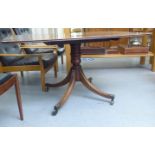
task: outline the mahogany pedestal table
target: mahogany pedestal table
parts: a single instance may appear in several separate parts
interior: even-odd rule
[[[97,31],[99,32],[88,32],[86,35],[85,33],[78,35],[66,37],[65,35],[60,36],[56,35],[17,35],[12,37],[8,37],[2,40],[0,40],[0,44],[7,43],[29,43],[27,42],[34,43],[39,43],[43,42],[48,45],[65,44],[70,44],[71,50],[71,62],[72,66],[65,79],[58,83],[54,84],[47,83],[46,85],[47,89],[50,87],[59,87],[68,84],[68,87],[60,101],[54,106],[54,111],[53,109],[52,115],[56,115],[61,107],[63,106],[71,94],[76,82],[80,82],[87,88],[91,91],[97,94],[110,100],[110,104],[113,105],[114,103],[114,95],[112,94],[107,93],[99,89],[93,84],[88,80],[83,71],[81,64],[81,55],[80,48],[82,43],[93,42],[100,41],[104,41],[117,40],[121,38],[126,38],[130,37],[147,35],[147,33],[143,33],[139,32],[140,33],[130,32],[114,32],[116,31],[110,32],[103,32]]]

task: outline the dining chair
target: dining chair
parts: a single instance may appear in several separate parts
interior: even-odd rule
[[[47,91],[45,84],[45,74],[54,66],[57,59],[57,54],[53,53],[39,54],[21,54],[21,50],[19,46],[16,44],[2,44],[4,45],[0,45],[0,60],[1,64],[0,68],[0,72],[8,72],[27,71],[40,71],[41,81],[42,91]]]
[[[42,91],[47,91],[45,84],[45,74],[54,66],[55,72],[56,74],[56,68],[57,54],[54,52],[48,53],[30,54],[26,54],[22,52],[24,50],[20,48],[19,44],[1,44],[0,47],[0,72],[5,72],[30,71],[40,71],[40,72]],[[8,29],[0,29],[0,37],[2,38],[6,37],[10,35],[10,30]]]

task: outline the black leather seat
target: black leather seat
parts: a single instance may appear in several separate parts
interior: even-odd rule
[[[0,58],[2,65],[7,66],[15,66],[32,65],[39,65],[39,62],[37,57],[29,57],[23,58],[25,57],[14,57],[2,56],[4,57],[0,57]],[[0,54],[10,53],[11,54],[19,54],[21,53],[21,49],[20,48],[17,44],[4,44],[0,45]],[[51,64],[52,64],[56,61],[57,57],[56,54],[52,53],[45,53],[42,60],[43,60],[44,68],[46,68]]]
[[[16,44],[1,44],[0,47],[0,54],[20,54],[21,52],[21,51],[18,45]],[[2,56],[4,57],[0,57],[0,60],[3,65],[6,66],[10,65],[17,61],[24,58],[20,57],[14,57]]]
[[[18,66],[33,65],[39,65],[39,63],[38,58],[34,57],[30,57],[30,58],[21,59],[12,63],[10,66]],[[47,56],[43,56],[43,60],[42,58],[43,62],[44,68],[48,68],[49,65],[54,63],[56,61],[57,57],[55,54],[51,53],[49,54],[51,55],[47,54],[48,55],[44,54]]]
[[[9,73],[7,73],[3,74],[5,73],[0,73],[0,85],[4,83],[12,77],[13,76]]]

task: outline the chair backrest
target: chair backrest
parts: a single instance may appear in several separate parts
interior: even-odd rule
[[[0,47],[0,54],[18,54],[22,51],[21,50],[18,44],[1,44]],[[1,63],[5,66],[10,65],[16,61],[20,59],[22,59],[22,57],[16,57],[6,56],[2,56],[4,57],[0,57],[0,59]],[[0,28],[0,38],[3,39],[3,38],[8,37],[12,35],[13,35],[11,29],[7,28]]]
[[[12,35],[12,33],[11,29],[7,28],[0,28],[0,39],[3,39],[7,37]]]
[[[12,32],[10,28],[0,28],[0,39],[3,39],[7,37],[12,35]]]
[[[11,78],[9,77],[13,76],[9,73],[0,73],[0,85],[7,81],[9,79]]]
[[[27,34],[31,34],[32,32],[33,31],[29,28],[13,28],[14,33],[17,35]],[[38,49],[34,48],[25,48],[24,50],[27,54],[31,54],[36,53],[34,52]]]
[[[13,32],[14,31],[16,35],[26,34],[30,34],[31,33],[31,29],[29,28],[13,28]]]
[[[21,52],[21,50],[17,44],[2,44],[4,45],[0,45],[0,54],[20,54]],[[0,60],[2,64],[2,65],[6,66],[10,65],[16,61],[20,60],[21,58],[22,60],[22,57],[18,57],[8,56],[2,56],[1,58],[0,56]]]
[[[28,34],[32,33],[32,30],[29,28],[13,28],[13,32],[14,31],[16,35]],[[28,54],[33,54],[39,49],[35,48],[25,48],[24,51]],[[58,47],[61,48],[59,49],[64,48],[64,44],[58,44]],[[58,53],[59,55],[59,51],[58,49]],[[61,49],[60,52],[61,54]]]

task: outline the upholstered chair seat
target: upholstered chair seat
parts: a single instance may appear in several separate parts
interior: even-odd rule
[[[18,66],[33,65],[39,65],[39,62],[37,57],[27,57],[29,58],[24,58],[14,62],[11,64],[9,65],[12,66]],[[52,53],[48,54],[44,54],[44,55],[42,59],[43,63],[45,69],[49,67],[48,66],[51,64],[54,64],[57,58],[56,54]]]
[[[18,45],[16,44],[1,44],[0,47],[0,54],[20,54],[21,52],[21,51]],[[6,66],[10,65],[15,62],[23,58],[22,57],[18,57],[10,56],[12,57],[3,56],[5,57],[0,57],[1,63]]]
[[[28,58],[20,57],[9,57],[5,56],[0,58],[3,65],[12,66],[30,65],[39,65],[39,62],[37,57],[26,57]],[[0,45],[0,53],[3,54],[7,53],[8,54],[20,54],[21,52],[21,50],[17,44],[3,44],[5,45]],[[52,64],[56,61],[57,57],[56,54],[52,53],[51,54],[51,50],[46,51],[48,52],[43,55],[43,63],[45,68],[49,66],[50,62]]]
[[[55,51],[51,49],[37,48],[25,48],[24,51],[28,54],[34,54],[38,53],[36,54],[43,53],[52,53]]]
[[[9,73],[0,73],[0,85],[4,83],[13,76]]]

